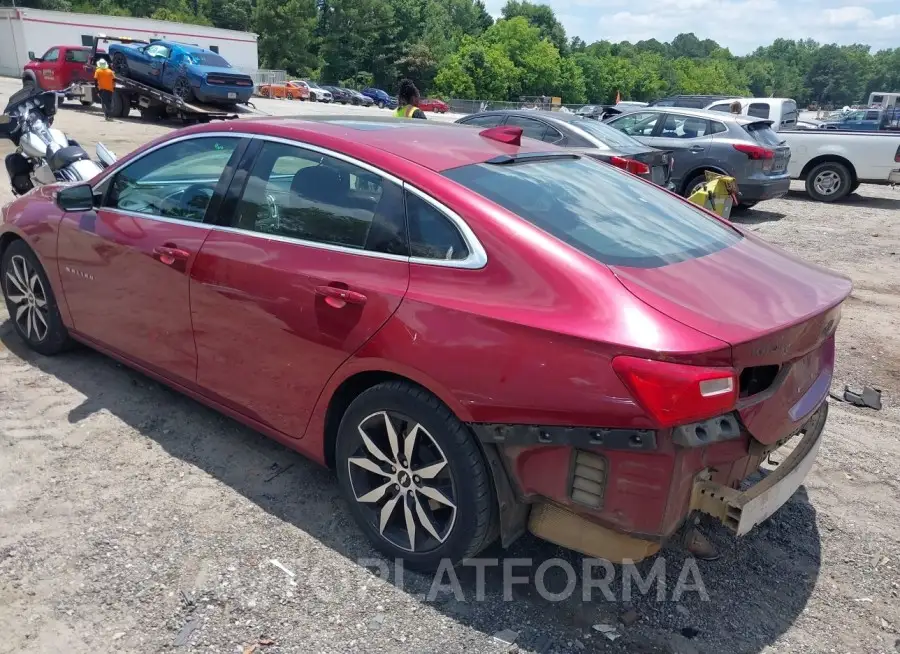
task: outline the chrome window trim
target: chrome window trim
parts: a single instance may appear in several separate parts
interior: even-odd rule
[[[445,267],[469,269],[482,269],[487,263],[487,255],[482,245],[464,219],[446,206],[416,187],[404,182],[404,189],[415,195],[431,206],[451,222],[460,234],[469,250],[469,255],[465,259],[455,260],[444,260],[419,257],[408,257],[411,263],[441,266]]]
[[[448,219],[457,228],[469,250],[469,257],[461,260],[442,260],[383,253],[286,236],[270,234],[236,227],[216,225],[208,222],[196,222],[101,206],[98,210],[111,211],[126,215],[175,224],[207,228],[211,231],[218,231],[252,236],[260,239],[299,245],[347,254],[440,267],[477,270],[487,265],[487,255],[481,243],[462,217],[426,193],[388,172],[345,154],[296,140],[261,134],[233,131],[217,132],[184,135],[165,141],[143,152],[123,166],[119,166],[112,172],[104,171],[99,180],[91,187],[95,189],[106,183],[116,174],[146,156],[168,145],[189,139],[204,138],[245,138],[280,143],[332,157],[368,171],[398,185],[402,189],[413,193],[432,206]]]

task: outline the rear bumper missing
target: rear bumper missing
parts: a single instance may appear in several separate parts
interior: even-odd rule
[[[804,481],[816,458],[828,412],[828,403],[824,402],[801,430],[802,438],[794,449],[776,470],[744,492],[701,479],[695,482],[691,500],[691,508],[715,517],[738,536],[746,535],[752,528],[765,520],[786,503]]]

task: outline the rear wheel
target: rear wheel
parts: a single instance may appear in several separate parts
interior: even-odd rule
[[[82,106],[89,107],[87,106],[92,106],[93,102],[88,100],[81,100],[80,102]]]
[[[189,80],[183,75],[177,78],[173,86],[173,94],[184,102],[190,102],[193,98],[193,92]]]
[[[385,107],[385,103],[381,100],[380,99],[377,103],[377,107],[380,109],[382,109]]]
[[[68,348],[71,344],[68,332],[62,321],[52,289],[43,268],[31,248],[23,240],[16,240],[7,247],[0,262],[0,272],[7,309],[17,334],[32,350],[47,356],[56,354]]]
[[[859,187],[861,182],[857,181],[851,184],[849,193],[852,193],[856,191]]]
[[[825,162],[814,167],[808,174],[805,182],[807,193],[815,200],[822,202],[834,202],[844,197],[851,192],[851,186],[852,182],[850,173],[845,165],[835,162]]]
[[[689,197],[701,189],[706,182],[705,174],[702,172],[692,178],[691,178],[685,186],[683,193],[684,197]]]
[[[111,117],[127,117],[130,112],[130,106],[125,96],[120,91],[114,91],[110,99],[110,113]]]
[[[475,555],[490,543],[496,532],[496,503],[491,480],[479,447],[469,430],[436,398],[421,388],[402,382],[386,382],[366,390],[353,401],[341,420],[336,447],[336,461],[339,484],[355,518],[374,546],[387,557],[404,559],[408,566],[417,570],[434,570],[445,557],[455,563]]]

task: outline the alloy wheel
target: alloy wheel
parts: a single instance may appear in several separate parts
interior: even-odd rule
[[[452,532],[457,516],[457,492],[447,458],[425,426],[395,411],[379,411],[363,419],[357,426],[359,441],[347,461],[350,483],[354,497],[364,510],[368,520],[389,543],[405,551],[420,553],[431,551],[441,546]]]
[[[188,81],[184,78],[180,78],[174,83],[173,94],[181,100],[187,100],[190,90],[190,86]]]
[[[15,307],[12,316],[22,333],[30,341],[39,343],[46,339],[49,331],[49,311],[45,289],[38,275],[23,256],[17,255],[11,258],[5,281],[5,294],[7,298]]]
[[[830,170],[824,170],[815,177],[813,184],[816,191],[823,196],[829,196],[833,195],[839,191],[841,187],[841,180],[840,176],[836,171]]]

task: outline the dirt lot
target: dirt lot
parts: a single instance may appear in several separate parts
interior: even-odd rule
[[[653,592],[630,599],[638,621],[618,628],[622,636],[612,643],[591,625],[613,623],[630,608],[622,599],[583,601],[580,589],[563,602],[543,600],[533,584],[514,587],[513,601],[504,601],[500,571],[489,567],[484,601],[475,601],[476,579],[471,568],[459,573],[464,602],[447,593],[425,599],[433,580],[407,572],[402,587],[382,581],[359,561],[373,555],[339,497],[333,475],[284,448],[98,354],[84,350],[49,360],[22,349],[3,309],[0,318],[0,652],[160,652],[168,649],[219,652],[308,652],[554,652],[780,652],[900,652],[900,440],[900,190],[865,186],[837,207],[809,202],[801,192],[763,204],[740,220],[762,236],[803,257],[850,275],[856,284],[839,332],[836,386],[866,384],[883,389],[885,408],[880,412],[834,404],[819,459],[805,485],[769,522],[740,541],[711,526],[724,558],[699,566],[709,601],[692,592],[672,602],[672,590],[685,558],[679,551],[664,551],[668,591],[663,602]],[[169,128],[133,122],[104,123],[95,113],[63,108],[56,124],[90,148],[100,138],[120,155]],[[581,557],[525,536],[509,551],[490,550],[487,557],[533,557],[531,579],[539,562],[559,556],[581,570]],[[504,628],[518,633],[513,647],[492,638]],[[0,203],[10,199],[4,174],[0,187]],[[559,591],[561,579],[548,573],[547,585]]]

